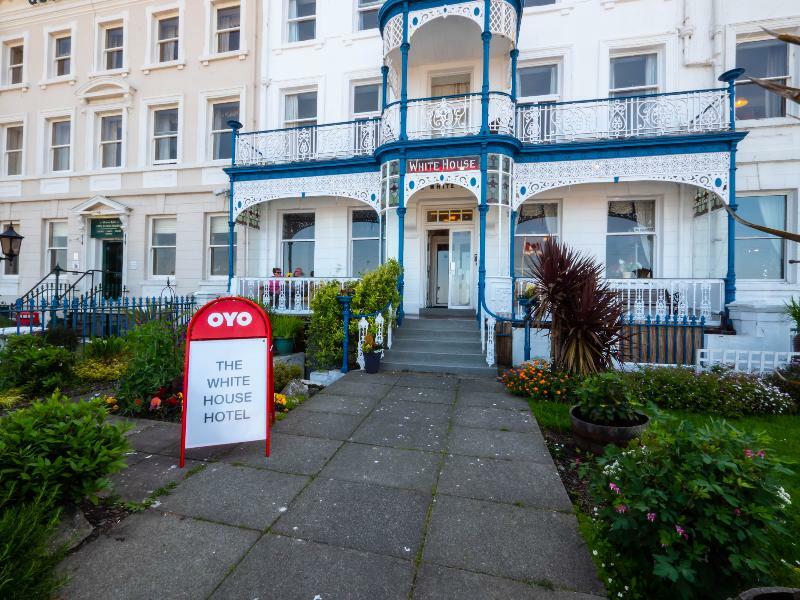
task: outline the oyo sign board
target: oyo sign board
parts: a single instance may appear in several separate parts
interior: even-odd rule
[[[185,449],[234,443],[264,440],[266,444],[265,455],[269,456],[269,420],[273,398],[271,326],[265,312],[251,300],[237,297],[228,297],[215,300],[201,307],[193,317],[188,326],[184,369],[184,395],[180,465],[184,467]]]

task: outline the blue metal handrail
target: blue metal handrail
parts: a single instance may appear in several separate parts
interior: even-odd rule
[[[311,125],[302,125],[298,126],[254,131],[240,132],[237,134],[239,137],[259,134],[283,132],[288,131],[306,129],[318,129],[324,127],[328,127],[352,124],[374,122],[379,122],[381,117],[367,117],[365,118],[329,123],[319,123]]]
[[[346,374],[349,370],[348,358],[349,348],[349,328],[351,319],[372,318],[388,310],[392,303],[390,300],[382,309],[368,313],[351,313],[350,308],[350,304],[353,296],[343,295],[336,298],[342,306],[344,339],[343,340],[343,354],[341,372]]]
[[[577,104],[618,100],[634,98],[650,98],[671,96],[695,93],[701,93],[716,92],[727,93],[727,88],[706,88],[704,89],[698,89],[670,92],[664,92],[648,94],[634,94],[627,96],[610,96],[603,98],[596,98],[577,100],[550,102],[524,102],[526,103],[517,102],[517,108],[533,106],[544,104],[550,107]]]

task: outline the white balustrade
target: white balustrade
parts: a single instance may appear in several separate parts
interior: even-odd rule
[[[616,293],[625,310],[625,318],[639,322],[658,319],[662,321],[666,318],[704,318],[707,325],[720,323],[720,316],[724,309],[724,279],[676,279],[609,279],[605,280]],[[519,296],[533,280],[528,278],[516,278],[515,298]],[[516,315],[522,316],[522,309],[517,306]]]
[[[407,135],[409,140],[475,135],[479,133],[481,128],[481,94],[468,94],[467,95],[447,96],[418,100],[409,100],[407,106]]]
[[[800,352],[784,352],[760,350],[734,350],[712,349],[700,349],[696,359],[696,371],[707,371],[714,367],[723,366],[738,372],[765,374],[785,366],[792,362],[800,360]]]
[[[269,278],[256,278],[246,277],[237,279],[237,294],[261,302],[272,311],[280,313],[295,314],[308,314],[312,313],[310,304],[316,292],[323,286],[332,281],[337,281],[341,283],[358,281],[354,278],[339,278],[329,277],[325,278],[309,277]]]
[[[255,166],[347,158],[362,156],[372,156],[378,144],[380,120],[376,118],[359,120],[341,123],[246,133],[240,133],[236,139],[236,166]]]
[[[386,107],[381,118],[381,138],[380,143],[383,144],[394,142],[399,140],[400,132],[400,103],[396,102]]]
[[[728,94],[726,90],[706,90],[675,93],[613,98],[574,102],[529,104],[517,106],[517,136],[523,143],[534,144],[566,143],[576,141],[700,133],[719,131],[729,129]]]

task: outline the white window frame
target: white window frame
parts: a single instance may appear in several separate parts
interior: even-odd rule
[[[665,78],[664,71],[665,59],[664,61],[665,53],[664,49],[658,46],[649,46],[645,47],[641,47],[622,49],[613,49],[609,52],[608,61],[608,86],[607,95],[609,98],[615,93],[621,93],[625,96],[638,96],[662,93],[665,88],[664,84]],[[613,59],[636,56],[646,56],[649,55],[655,55],[656,67],[656,83],[651,85],[647,85],[619,88],[611,88],[611,81],[612,63]]]
[[[659,243],[660,235],[660,228],[663,221],[662,212],[664,204],[663,197],[651,195],[644,196],[624,197],[607,197],[605,203],[603,247],[604,257],[603,255],[604,274],[608,270],[607,241],[609,236],[632,236],[637,235],[653,237],[653,251],[651,279],[655,279],[660,277],[660,257],[661,255]],[[643,201],[652,201],[654,204],[654,225],[652,231],[634,232],[608,232],[609,207],[612,202],[641,202]],[[603,277],[610,278],[606,275]]]
[[[544,239],[550,237],[560,240],[563,234],[562,230],[563,226],[563,200],[560,198],[540,198],[536,197],[527,200],[520,205],[514,226],[514,269],[515,277],[527,277],[523,275],[516,274],[521,265],[517,262],[519,257],[516,254],[516,238],[539,238]],[[524,206],[529,205],[535,205],[537,204],[555,204],[557,212],[556,216],[557,232],[548,236],[544,234],[531,234],[519,233],[517,229],[518,220]]]
[[[282,209],[277,211],[277,220],[278,258],[278,264],[283,270],[284,256],[283,219],[286,214],[314,214],[314,238],[309,240],[300,240],[303,242],[312,242],[314,245],[314,260],[316,264],[317,223],[316,214],[316,209]],[[310,273],[305,273],[303,277],[311,277]],[[284,276],[288,274],[284,272]]]
[[[213,104],[239,100],[239,122],[246,123],[247,108],[246,99],[246,85],[241,87],[202,92],[198,96],[198,105],[202,108],[198,111],[197,132],[203,132],[202,136],[198,134],[198,152],[197,159],[211,166],[230,163],[230,159],[213,159],[212,131],[213,121]]]
[[[790,269],[793,265],[788,262],[793,250],[789,245],[786,240],[782,239],[782,266],[781,264],[782,277],[766,279],[758,278],[748,278],[740,277],[737,273],[737,281],[746,282],[750,284],[779,284],[787,282],[789,278]],[[763,191],[753,190],[749,190],[745,192],[737,193],[737,200],[751,197],[774,196],[783,196],[784,200],[785,228],[791,229],[793,217],[792,207],[793,205],[791,192],[783,190],[773,191],[769,190]],[[765,234],[735,237],[734,243],[747,239],[774,239]]]
[[[243,61],[248,56],[247,41],[247,0],[205,0],[205,36],[203,50],[200,60],[205,67],[211,61],[236,57]],[[238,5],[240,9],[239,44],[239,50],[217,53],[217,9]]]
[[[28,133],[27,120],[27,116],[23,114],[21,115],[11,115],[6,117],[0,118],[0,152],[2,156],[0,166],[0,177],[11,180],[23,177],[26,173],[27,147],[27,137]],[[22,127],[22,147],[20,151],[15,150],[14,152],[20,152],[20,174],[11,175],[8,173],[7,148],[7,130],[14,127]]]
[[[166,96],[143,99],[140,104],[140,115],[146,115],[145,119],[139,119],[139,137],[138,160],[140,165],[147,165],[157,167],[171,168],[183,162],[183,149],[184,113],[183,109],[184,99],[181,94],[180,96]],[[155,161],[154,126],[154,111],[170,108],[178,108],[177,157],[175,161]]]
[[[287,128],[311,126],[320,123],[320,93],[317,86],[306,86],[308,87],[292,88],[281,90],[281,109],[280,120],[282,128]],[[286,103],[288,97],[311,92],[316,92],[316,114],[315,118],[304,118],[291,121],[286,120]]]
[[[350,84],[349,103],[349,113],[352,120],[361,119],[366,119],[380,116],[382,111],[382,80],[379,78],[371,78],[369,79],[363,79],[351,80]],[[360,113],[355,113],[355,91],[357,87],[370,85],[378,85],[378,105],[376,111],[372,111]],[[319,112],[319,105],[316,111]]]
[[[224,248],[227,254],[228,245],[211,245],[211,235],[212,231],[211,226],[212,218],[223,218],[229,235],[230,233],[228,220],[230,216],[226,213],[208,213],[206,216],[206,232],[204,240],[206,263],[206,277],[210,280],[220,280],[228,278],[228,274],[220,275],[213,275],[211,271],[212,269],[212,248]],[[238,236],[236,230],[236,226],[234,226],[234,266],[235,266],[238,254]]]
[[[52,255],[54,251],[64,250],[68,260],[69,235],[68,222],[66,219],[50,219],[45,221],[45,235],[44,239],[45,249],[43,271],[45,273],[49,273],[51,269]],[[57,223],[64,223],[67,227],[67,246],[52,246],[50,245],[52,226]],[[68,268],[68,265],[58,265],[64,269]]]
[[[354,31],[357,32],[365,33],[378,30],[378,28],[373,28],[361,29],[361,14],[366,12],[379,11],[385,0],[369,0],[370,4],[367,6],[361,6],[358,0],[354,0],[355,6],[355,16]]]
[[[95,155],[95,161],[94,168],[98,170],[107,171],[124,169],[126,162],[126,137],[125,133],[126,121],[125,110],[105,108],[94,113],[95,129],[95,137],[94,141]],[[102,119],[108,117],[116,117],[120,117],[121,123],[121,137],[117,140],[102,140]],[[113,144],[120,144],[120,164],[109,167],[104,167],[102,163],[104,145],[111,145]]]
[[[46,149],[47,155],[47,172],[54,174],[63,174],[72,172],[74,170],[75,158],[74,154],[75,126],[75,121],[73,115],[64,115],[52,117],[47,119],[46,135],[47,143]],[[55,124],[60,122],[70,122],[70,142],[68,146],[64,145],[53,146],[53,128]],[[69,148],[69,153],[68,168],[64,170],[54,170],[54,150],[65,147]]]
[[[519,103],[536,102],[540,103],[553,102],[558,102],[563,99],[564,77],[563,73],[564,69],[564,61],[562,56],[526,60],[517,64],[517,75],[518,79],[516,87],[517,91],[517,99]],[[556,94],[532,96],[523,96],[521,93],[521,86],[519,80],[519,72],[524,69],[534,67],[545,67],[553,65],[556,67]]]
[[[796,123],[792,117],[800,117],[800,110],[795,103],[785,100],[785,115],[776,117],[767,117],[752,119],[737,119],[737,124],[744,124],[749,127],[760,125],[765,125],[788,122]],[[787,75],[782,77],[777,76],[763,78],[772,81],[783,81],[784,85],[793,86],[797,80],[800,67],[800,54],[794,45],[786,44],[787,50]],[[735,64],[737,51],[740,44],[764,41],[775,39],[760,30],[758,34],[745,34],[737,35],[734,42],[733,55]]]
[[[348,270],[350,278],[359,276],[355,272],[353,262],[355,256],[353,243],[356,241],[365,241],[374,240],[378,242],[378,253],[377,257],[379,266],[381,258],[381,229],[382,218],[380,214],[376,212],[368,206],[354,206],[349,209],[348,214],[348,232],[349,242],[348,247],[349,253]],[[357,237],[353,236],[353,216],[356,211],[375,212],[377,218],[378,232],[377,236],[365,237]],[[315,222],[315,232],[316,230],[316,220]]]
[[[147,27],[146,53],[145,62],[141,69],[144,74],[149,74],[151,70],[170,68],[184,69],[186,63],[184,51],[185,27],[185,0],[168,4],[152,6],[148,6],[146,11]],[[161,62],[159,53],[159,49],[162,42],[159,38],[159,21],[172,17],[178,17],[178,37],[176,37],[178,53],[177,59]]]
[[[319,0],[315,0],[315,11],[313,15],[293,18],[289,17],[290,11],[290,7],[292,0],[285,0],[285,32],[284,37],[285,43],[292,45],[297,44],[303,44],[316,43],[319,38],[318,20],[319,14]],[[291,40],[291,24],[314,20],[314,37],[304,40]]]
[[[119,14],[106,16],[95,20],[95,70],[89,77],[94,77],[113,74],[125,74],[129,73],[129,36],[130,30],[128,26],[128,13],[124,12]],[[107,53],[118,48],[110,49],[105,48],[106,30],[121,27],[123,30],[123,42],[120,48],[122,51],[122,66],[118,68],[114,68],[110,69],[106,68],[106,57]]]
[[[178,220],[177,215],[158,215],[149,217],[148,238],[148,277],[155,280],[164,280],[171,277],[174,283],[177,272],[177,226]],[[160,220],[171,220],[175,221],[176,229],[176,236],[175,245],[171,246],[167,245],[154,245],[153,236],[155,232],[155,222]],[[168,275],[155,274],[155,250],[160,248],[174,248],[176,252],[174,269],[175,273]]]
[[[29,88],[28,79],[29,52],[30,46],[28,42],[28,32],[21,34],[13,34],[0,37],[2,66],[2,71],[0,74],[0,88],[9,89],[25,89]],[[16,83],[11,83],[11,47],[23,46],[23,62],[18,65],[21,66],[21,81]]]
[[[210,121],[208,127],[208,138],[210,154],[209,159],[216,162],[229,161],[231,158],[214,158],[213,154],[214,150],[214,139],[215,135],[230,135],[231,130],[227,126],[222,129],[214,129],[214,107],[219,104],[224,104],[228,103],[239,102],[239,118],[241,118],[241,104],[236,96],[229,98],[224,98],[215,100],[210,102],[209,109]]]
[[[152,107],[149,112],[150,120],[149,126],[150,138],[150,160],[153,165],[173,164],[177,164],[179,160],[181,145],[181,113],[180,106],[176,104],[169,104],[165,105],[160,105]],[[156,135],[155,128],[155,113],[163,110],[175,110],[177,113],[177,130],[173,133],[162,135]],[[168,139],[174,137],[176,140],[176,155],[174,159],[158,159],[156,153],[157,141],[161,139]]]

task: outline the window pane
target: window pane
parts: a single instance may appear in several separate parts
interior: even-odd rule
[[[17,175],[21,174],[22,166],[22,153],[19,151],[16,151],[7,153],[6,158],[6,174],[10,176],[13,175]]]
[[[293,273],[299,268],[298,276],[313,276],[314,268],[314,249],[315,245],[313,241],[283,241],[283,262],[282,266],[284,274]]]
[[[101,141],[109,141],[120,140],[122,137],[122,119],[121,115],[114,115],[110,116],[101,117]]]
[[[777,94],[752,83],[742,83],[736,85],[736,109],[736,119],[757,119],[782,117],[786,115],[786,100]],[[776,83],[786,83],[785,79]]]
[[[223,216],[218,216],[210,218],[210,245],[214,246],[217,245],[221,245],[228,246],[228,241],[229,227],[227,217]]]
[[[155,161],[173,161],[177,159],[177,137],[173,136],[168,137],[155,139]]]
[[[217,52],[229,52],[238,50],[240,45],[240,33],[237,29],[233,31],[224,32],[218,35],[218,45]]]
[[[64,247],[64,249],[52,250],[50,254],[50,269],[52,270],[57,265],[63,268],[67,263],[67,251]]]
[[[365,113],[371,113],[380,111],[380,84],[355,85],[353,93],[354,95],[354,114]],[[316,107],[316,98],[314,103]]]
[[[530,7],[550,5],[555,4],[557,0],[524,0],[524,7]]]
[[[176,250],[174,247],[168,247],[166,248],[153,248],[153,274],[163,276],[175,276]]]
[[[317,91],[313,91],[287,95],[285,101],[285,121],[294,121],[302,119],[315,119],[317,112]]]
[[[315,38],[315,19],[308,20],[290,23],[290,37],[289,41],[293,42],[311,40]]]
[[[606,276],[610,278],[652,278],[653,263],[654,237],[649,235],[624,235],[620,236],[606,236]]]
[[[10,65],[18,65],[23,63],[24,49],[25,48],[21,45],[10,47],[9,62]]]
[[[647,54],[612,58],[611,61],[611,89],[633,87],[652,86],[657,83],[657,76],[656,72],[657,54]]]
[[[106,57],[106,69],[119,69],[123,67],[123,56],[121,50],[114,50],[116,51],[109,52]]]
[[[737,198],[737,213],[744,219],[757,225],[761,225],[776,229],[784,229],[786,225],[786,197],[781,195],[773,196],[758,196]],[[735,234],[736,238],[745,237],[774,237],[769,234],[753,229],[736,222],[735,227]]]
[[[164,62],[173,61],[178,59],[178,44],[177,39],[173,41],[165,42],[159,44],[159,62]]]
[[[240,25],[240,6],[230,6],[232,7],[221,8],[217,10],[217,29],[220,30],[238,28]]]
[[[172,108],[154,111],[154,135],[162,135],[177,134],[178,126],[178,108]]]
[[[735,267],[737,278],[746,279],[781,279],[785,276],[783,272],[784,256],[784,243],[782,239],[776,238],[766,239],[740,239],[736,241],[735,252]]]
[[[67,36],[55,40],[55,56],[58,57],[71,56],[71,37]]]
[[[163,40],[177,38],[179,35],[179,18],[177,16],[158,20],[158,39]]]
[[[71,71],[71,60],[68,58],[62,58],[57,61],[56,68],[56,75],[59,76],[69,75]]]
[[[552,65],[546,65],[527,67],[518,70],[518,84],[519,88],[518,95],[522,97],[552,95],[558,94],[557,83],[557,65]]]
[[[155,246],[176,246],[176,231],[177,223],[176,219],[153,219],[152,238],[152,244]]]
[[[360,276],[377,268],[379,261],[379,241],[377,238],[368,240],[353,240],[352,245],[352,276]]]
[[[283,215],[283,223],[282,238],[285,240],[313,240],[315,233],[315,213],[291,213]]]
[[[212,247],[210,255],[210,274],[213,276],[228,276],[228,247]],[[234,265],[236,258],[236,249],[234,246]]]
[[[69,145],[70,141],[70,121],[61,121],[52,123],[52,145],[56,146],[65,145]]]
[[[372,210],[357,210],[352,212],[352,223],[351,236],[354,238],[369,238],[373,237],[377,238],[379,235],[379,221],[377,213]]]
[[[66,248],[67,244],[68,226],[66,222],[51,222],[50,224],[49,247],[54,248],[61,247]]]
[[[766,40],[737,44],[736,65],[745,69],[747,76],[763,78],[767,77],[784,76],[788,75],[788,44],[779,40],[772,39]]]
[[[608,226],[607,230],[609,233],[632,232],[643,232],[654,231],[655,223],[655,201],[649,200],[642,201],[613,201],[609,203],[608,216]]]
[[[359,30],[366,30],[378,28],[378,12],[380,12],[377,9],[373,10],[367,10],[359,12]]]
[[[315,15],[316,0],[290,0],[290,7],[289,14],[290,18],[311,16]]]
[[[227,123],[228,120],[239,120],[239,104],[238,100],[233,102],[229,102],[214,104],[213,109],[213,129],[217,131],[222,130],[229,130]]]
[[[527,277],[532,275],[532,270],[541,254],[543,245],[548,236],[521,236],[517,235],[514,240],[514,251],[515,271],[518,276]]]
[[[54,149],[53,156],[53,170],[58,171],[69,170],[69,146]]]
[[[22,149],[23,133],[23,127],[19,126],[15,126],[6,128],[6,150],[18,150]]]
[[[555,202],[547,204],[524,204],[520,209],[517,220],[515,234],[542,235],[558,235],[558,206]]]
[[[123,45],[123,27],[117,27],[115,28],[110,28],[106,30],[105,35],[106,44],[105,45],[106,49],[117,48],[121,48]]]
[[[121,166],[121,155],[122,147],[121,143],[111,143],[109,144],[104,144],[102,148],[102,168],[112,168]]]

